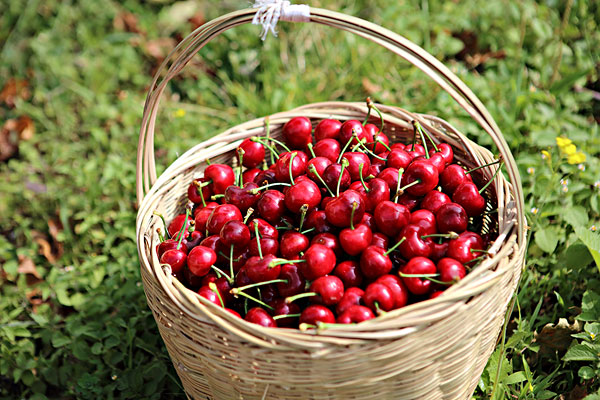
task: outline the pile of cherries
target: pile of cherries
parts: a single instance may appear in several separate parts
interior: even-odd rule
[[[358,323],[406,305],[438,296],[448,287],[462,279],[471,268],[489,254],[485,250],[494,238],[490,233],[482,233],[483,220],[493,207],[485,197],[485,190],[491,181],[479,188],[476,183],[484,178],[461,166],[453,162],[453,149],[448,143],[436,144],[421,125],[414,121],[414,139],[410,144],[390,143],[388,137],[375,124],[351,120],[322,119],[314,128],[309,117],[294,117],[283,126],[282,142],[268,136],[244,139],[237,149],[239,165],[209,164],[202,177],[194,180],[188,188],[189,203],[185,213],[177,215],[164,231],[158,229],[162,242],[156,247],[160,263],[169,265],[174,275],[190,289],[240,318],[268,327],[325,328],[334,323]]]

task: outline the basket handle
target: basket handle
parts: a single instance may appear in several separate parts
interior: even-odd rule
[[[517,210],[518,236],[519,247],[523,245],[525,239],[524,202],[520,175],[514,158],[499,128],[486,108],[470,89],[454,74],[438,60],[423,49],[405,38],[387,29],[364,20],[341,13],[317,8],[310,8],[310,21],[344,30],[375,42],[403,58],[421,70],[437,83],[444,90],[489,134],[504,160],[515,194],[514,202]],[[155,75],[146,97],[138,145],[136,179],[137,202],[140,206],[143,199],[157,179],[155,166],[154,137],[155,125],[160,98],[170,80],[179,73],[197,52],[213,39],[231,28],[251,22],[257,11],[251,8],[226,14],[203,25],[186,37],[166,58]]]

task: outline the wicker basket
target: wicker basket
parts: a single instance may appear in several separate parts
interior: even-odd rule
[[[496,231],[498,237],[490,248],[493,255],[481,263],[458,284],[448,289],[438,298],[410,305],[364,323],[315,332],[260,327],[233,316],[186,288],[161,267],[154,249],[159,240],[155,232],[159,220],[151,214],[157,209],[170,219],[184,208],[188,183],[203,173],[206,158],[222,163],[235,163],[235,147],[246,137],[264,134],[265,119],[261,118],[236,126],[194,147],[181,156],[157,178],[155,168],[153,140],[159,100],[167,84],[206,43],[228,29],[251,21],[256,11],[251,9],[230,13],[206,24],[187,37],[167,59],[153,81],[146,101],[138,149],[137,190],[139,209],[137,220],[137,242],[145,293],[163,339],[188,396],[194,399],[469,399],[495,345],[508,307],[519,281],[525,254],[525,225],[521,184],[515,161],[497,126],[484,106],[462,82],[436,59],[403,37],[366,21],[335,12],[312,8],[310,21],[349,31],[381,45],[404,58],[422,70],[451,95],[492,138],[505,161],[510,181],[499,174],[488,189],[487,196],[498,208],[497,218],[487,220],[487,229]],[[468,167],[480,166],[494,159],[490,152],[470,141],[448,123],[434,116],[412,113],[396,107],[379,106],[385,117],[385,132],[392,141],[405,141],[413,135],[411,121],[417,120],[439,140],[454,145],[455,158]],[[269,116],[272,137],[278,137],[285,122],[295,116],[304,115],[315,121],[325,118],[363,119],[368,109],[363,103],[327,102],[309,105]],[[495,167],[486,167],[480,171],[487,180],[491,178]]]

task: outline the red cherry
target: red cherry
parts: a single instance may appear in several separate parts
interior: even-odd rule
[[[223,226],[220,232],[221,241],[226,247],[230,247],[232,245],[238,248],[242,248],[246,246],[249,242],[251,238],[250,232],[247,226],[243,222],[235,220],[231,220],[226,222]]]
[[[177,274],[182,270],[186,263],[187,256],[185,252],[180,249],[171,249],[164,252],[160,259],[161,264],[167,264],[171,266],[171,270],[173,274]]]
[[[371,165],[369,169],[369,174],[374,176],[378,176],[386,167],[386,160],[389,154],[387,151],[382,153],[376,154],[379,156],[376,158],[374,157],[371,161]]]
[[[385,249],[377,246],[370,245],[361,253],[360,264],[361,271],[366,278],[373,279],[389,273],[392,269],[393,266],[391,261],[387,254]]]
[[[316,244],[320,244],[325,246],[331,249],[336,255],[336,257],[340,256],[342,252],[341,244],[337,236],[333,234],[329,233],[321,233],[314,236],[311,241],[310,245]]]
[[[265,153],[265,149],[263,145],[257,141],[254,141],[247,137],[238,147],[238,149],[242,149],[243,151],[242,165],[247,168],[254,168],[264,161]]]
[[[223,306],[216,291],[214,291],[207,285],[205,286],[201,286],[197,293],[202,297],[206,299],[210,302],[216,305],[221,308]]]
[[[472,182],[470,175],[467,175],[465,169],[461,166],[456,164],[448,165],[440,175],[440,184],[443,191],[447,194],[451,196],[454,192],[458,186],[465,182]]]
[[[376,229],[376,224],[373,215],[367,212],[366,211],[360,223],[361,224],[363,224],[367,226],[372,231]]]
[[[426,152],[424,146],[420,144],[410,144],[405,146],[404,151],[405,149],[408,153],[413,155],[413,158],[419,156],[424,156]]]
[[[336,162],[339,156],[341,151],[341,147],[339,142],[334,139],[327,138],[320,140],[314,145],[313,149],[315,156],[320,157],[326,158],[332,162]]]
[[[211,270],[211,266],[215,264],[217,257],[216,253],[211,249],[207,247],[201,246],[196,246],[189,253],[187,261],[188,267],[191,273],[196,276],[203,276],[207,274]]]
[[[336,319],[337,323],[347,324],[364,322],[363,321],[375,318],[373,312],[368,308],[364,306],[359,305],[355,305],[350,307]]]
[[[209,200],[213,193],[209,185],[204,186],[200,188],[199,185],[207,181],[205,178],[200,178],[194,180],[188,187],[188,199],[194,203],[198,204],[202,204],[203,198],[205,203]]]
[[[447,253],[448,245],[448,243],[449,242],[445,241],[441,243],[432,242],[431,248],[430,259],[434,261],[440,260],[440,259],[445,257]]]
[[[444,293],[444,291],[442,290],[438,290],[430,293],[429,298],[429,299],[433,299],[440,296],[440,295]]]
[[[404,150],[398,149],[393,149],[387,157],[387,166],[393,168],[397,170],[400,168],[406,169],[412,161],[412,158],[410,154]]]
[[[340,191],[346,190],[351,183],[351,177],[349,172],[347,168],[342,169],[342,165],[338,163],[331,163],[324,171],[322,176],[323,180],[329,189],[335,192],[338,185],[338,180],[340,183]],[[340,182],[340,173],[342,177]]]
[[[405,259],[409,260],[415,257],[429,257],[431,253],[432,240],[429,238],[422,238],[425,234],[425,233],[422,227],[417,225],[409,224],[404,227],[399,234],[398,239],[405,238],[404,242],[400,244],[399,249],[401,254]]]
[[[480,194],[476,185],[471,182],[464,182],[456,188],[452,196],[452,200],[456,203],[460,204],[464,209],[469,217],[474,217],[480,215],[485,210],[486,202],[484,197]]]
[[[206,231],[206,226],[209,218],[212,213],[212,212],[216,206],[215,204],[215,207],[209,208],[210,207],[203,208],[199,210],[199,211],[195,213],[195,230],[200,232],[204,234]]]
[[[258,188],[257,184],[253,182],[245,183],[241,188],[237,186],[233,185],[226,188],[225,192],[224,203],[235,205],[240,211],[240,212],[245,213],[249,208],[254,207],[259,198],[259,194],[253,192],[254,189]]]
[[[280,158],[276,161],[274,170],[276,179],[280,182],[290,182],[290,162],[291,164],[291,171],[293,178],[295,178],[305,173],[307,165],[308,159],[307,155],[301,151],[296,150],[292,152],[285,152],[281,153]]]
[[[166,240],[160,243],[157,247],[157,255],[159,259],[160,261],[160,259],[165,252],[172,249],[177,249],[179,243],[177,240],[171,239],[166,239]],[[182,245],[178,247],[182,251],[187,254],[189,249],[185,246]]]
[[[235,174],[233,170],[230,166],[222,164],[212,164],[207,166],[204,172],[204,178],[207,180],[212,180],[212,183],[208,186],[210,186],[214,194],[223,194],[228,186],[235,184]]]
[[[246,321],[266,327],[277,327],[276,321],[269,315],[267,311],[259,307],[254,308],[250,309],[244,318]]]
[[[291,259],[298,256],[300,252],[304,252],[309,246],[310,242],[307,236],[298,232],[292,231],[286,231],[282,236],[280,243],[280,250],[282,257],[287,259]]]
[[[368,190],[370,191],[366,192],[365,191],[366,203],[365,207],[367,212],[373,212],[377,205],[383,202],[390,200],[390,188],[385,180],[377,178],[375,178],[366,183]]]
[[[178,234],[182,226],[186,220],[187,219],[185,230],[186,231],[188,230],[191,219],[184,214],[179,214],[172,220],[167,229],[168,232],[171,238],[175,238]]]
[[[410,224],[421,226],[425,235],[433,234],[437,233],[436,217],[431,211],[423,209],[415,211],[411,213]]]
[[[299,116],[291,119],[283,126],[282,133],[284,141],[290,148],[303,150],[312,140],[311,134],[312,130],[311,120],[303,116]]]
[[[376,154],[378,154],[386,151],[389,146],[389,139],[385,133],[379,132],[375,132],[377,133],[373,133],[373,140],[375,144],[372,146],[367,146]],[[366,127],[370,124],[368,124],[364,126]],[[369,131],[368,128],[367,131]]]
[[[316,233],[325,233],[333,231],[334,227],[330,224],[327,218],[326,214],[324,210],[314,210],[309,213],[305,221],[305,225],[306,229],[310,229],[315,228]]]
[[[445,143],[442,143],[437,145],[440,154],[444,157],[446,164],[450,164],[453,160],[453,156],[454,154],[452,148],[449,144]]]
[[[362,176],[364,180],[369,175],[370,161],[369,157],[365,154],[360,152],[345,152],[342,157],[348,161],[348,165],[347,169],[350,174],[351,181],[355,181],[360,179],[360,175],[361,165],[362,163]]]
[[[390,289],[386,285],[379,283],[371,283],[366,289],[363,298],[365,305],[373,311],[377,313],[381,311],[378,310],[388,311],[392,310],[395,304],[395,300],[393,294]]]
[[[332,162],[328,158],[322,157],[316,157],[309,160],[307,164],[307,176],[312,180],[319,184],[321,183],[318,177],[322,177],[326,169]]]
[[[437,186],[439,181],[439,174],[436,167],[431,162],[426,159],[416,159],[408,166],[402,177],[402,185],[406,186],[418,180],[418,183],[406,188],[405,191],[410,194],[416,196],[422,196],[426,194]]]
[[[315,129],[314,133],[316,141],[320,141],[327,138],[336,139],[339,137],[340,131],[342,124],[340,121],[333,119],[324,119],[318,123]]]
[[[399,170],[395,168],[384,168],[377,176],[377,178],[384,180],[387,184],[390,189],[390,192],[395,193],[398,183]]]
[[[249,183],[250,182],[254,182],[255,178],[263,171],[257,168],[253,168],[247,170],[243,172],[242,177],[243,184]]]
[[[329,248],[320,244],[313,244],[306,251],[303,258],[305,262],[299,264],[300,271],[305,278],[309,280],[314,280],[319,277],[326,275],[332,272],[336,264],[336,257],[333,251]]]
[[[286,212],[285,201],[285,197],[283,193],[277,190],[267,190],[261,194],[256,204],[256,208],[259,215],[264,219],[270,223],[273,224],[277,223]]]
[[[373,236],[371,244],[372,245],[379,247],[385,250],[387,250],[389,241],[388,237],[385,234],[378,232],[374,233],[373,232]]]
[[[443,258],[437,262],[437,269],[440,275],[439,280],[443,282],[453,283],[457,282],[462,279],[466,276],[466,270],[464,266],[459,262],[451,258]]]
[[[365,225],[359,224],[354,229],[348,228],[342,230],[339,235],[339,239],[341,246],[348,255],[355,256],[359,254],[370,245],[372,238],[372,230]]]
[[[402,274],[412,275],[435,274],[437,271],[435,264],[430,259],[423,257],[414,257],[401,269]],[[412,277],[402,277],[403,281],[410,292],[417,295],[423,295],[429,293],[432,288],[432,282],[426,278]]]
[[[361,196],[359,193],[353,190],[347,190],[327,204],[325,208],[327,219],[332,225],[339,227],[346,227],[350,226],[350,219],[352,214],[353,204],[357,204],[354,213],[353,223],[357,225],[362,218],[365,211],[365,206]]]
[[[383,284],[387,286],[390,290],[394,298],[394,309],[404,307],[407,303],[409,294],[408,290],[400,278],[394,275],[387,274],[379,277],[375,282]]]
[[[262,258],[255,256],[249,258],[244,266],[244,268],[249,279],[254,283],[263,282],[278,279],[281,269],[281,265],[276,263],[277,258],[273,255],[269,254]]]
[[[310,178],[296,183],[288,189],[285,195],[285,205],[292,213],[299,213],[303,205],[307,205],[309,210],[318,206],[321,201],[321,193],[317,185]]]
[[[359,264],[355,261],[350,260],[339,263],[334,269],[333,274],[342,280],[344,287],[349,288],[353,287],[357,287],[361,285],[363,280],[362,272],[360,270]]]
[[[214,251],[216,253],[220,250],[219,248],[220,236],[218,235],[211,235],[202,240],[200,243],[201,246],[207,247]]]
[[[436,190],[433,190],[426,194],[420,204],[423,209],[427,209],[435,214],[439,208],[443,205],[451,202],[450,197],[444,193]]]
[[[317,293],[317,296],[311,297],[311,302],[318,304],[323,304],[329,306],[337,304],[341,299],[344,293],[344,286],[342,281],[337,276],[331,275],[325,275],[327,276],[322,276],[313,281],[309,289],[312,292]]]
[[[468,217],[466,211],[459,204],[450,202],[440,207],[436,213],[437,227],[440,233],[448,233],[450,232],[461,233],[467,229],[468,221]]]
[[[327,307],[320,305],[313,304],[305,308],[302,312],[299,320],[301,324],[317,325],[319,323],[334,323],[335,319],[334,314]]]
[[[357,287],[351,287],[346,290],[343,295],[341,300],[337,303],[336,308],[336,312],[339,316],[350,307],[354,305],[360,305],[361,302],[364,295],[364,290]]]
[[[273,316],[282,316],[294,314],[299,314],[301,310],[297,304],[293,303],[287,303],[283,298],[279,298],[270,302],[269,305],[274,308],[271,312]],[[298,317],[287,317],[283,318],[277,318],[276,322],[278,327],[286,327],[290,328],[298,325]]]
[[[448,249],[446,255],[447,257],[452,258],[464,265],[468,263],[475,258],[481,255],[479,252],[472,251],[484,248],[483,247],[483,240],[478,234],[470,231],[462,232],[457,239],[453,239],[448,242]]]
[[[262,237],[258,240],[260,241],[260,246],[263,256],[270,255],[277,255],[279,250],[279,242],[274,238],[266,237]],[[258,244],[255,237],[249,243],[248,247],[250,256],[260,256],[261,252],[259,252]]]
[[[353,136],[357,136],[359,140],[368,139],[367,134],[361,122],[357,120],[347,120],[342,124],[340,132],[339,140],[342,145],[345,145]],[[353,145],[358,143],[355,137],[352,141]]]
[[[405,193],[398,197],[398,204],[404,205],[406,207],[411,211],[413,211],[418,207],[420,202],[420,198],[409,194]]]
[[[305,290],[306,281],[300,272],[297,264],[285,264],[281,266],[279,277],[281,279],[287,280],[287,283],[281,282],[276,283],[276,287],[280,296],[287,297],[295,295],[300,293]]]
[[[186,264],[183,270],[183,275],[185,279],[185,285],[192,290],[197,291],[198,288],[203,285],[203,278],[201,277],[196,276],[191,273],[189,269]],[[208,273],[205,277],[209,275],[212,275]],[[216,280],[216,276],[217,275],[211,274],[214,275]]]
[[[259,172],[253,180],[257,185],[262,186],[269,184],[271,184],[277,182],[277,180],[275,176],[275,172],[269,169],[270,170],[266,170]]]
[[[253,218],[247,225],[250,230],[251,236],[254,237],[256,230],[256,226],[258,227],[258,231],[261,238],[272,238],[276,240],[279,238],[279,234],[276,228],[263,219],[259,218]]]
[[[199,244],[203,239],[204,237],[202,233],[197,231],[193,231],[186,236],[184,236],[182,243],[185,243],[185,247],[186,247],[188,251]]]
[[[373,216],[378,230],[383,233],[389,236],[396,236],[405,225],[409,223],[410,217],[410,212],[407,207],[388,200],[380,202],[375,208]]]
[[[444,171],[446,163],[444,158],[442,154],[438,153],[434,153],[429,159],[430,162],[437,168],[438,174],[440,174]]]

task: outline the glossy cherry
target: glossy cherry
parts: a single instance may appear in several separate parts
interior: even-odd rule
[[[284,141],[290,148],[303,150],[312,140],[312,135],[311,137],[312,128],[311,121],[307,117],[301,116],[291,118],[283,127],[282,132]]]
[[[357,140],[368,139],[368,135],[363,126],[361,122],[357,120],[346,120],[342,125],[340,131],[339,140],[342,145],[345,145],[349,140],[355,136],[359,138]],[[352,146],[358,143],[355,137],[352,141]]]
[[[278,255],[279,249],[279,243],[277,239],[269,237],[262,237],[259,239],[260,243],[260,252],[256,238],[253,238],[249,243],[248,248],[250,256],[260,256],[261,252],[263,256],[270,255]]]
[[[347,168],[342,169],[342,165],[339,163],[333,163],[327,167],[323,173],[322,177],[324,182],[331,191],[335,193],[339,183],[340,191],[346,190],[351,183],[351,177],[349,172]],[[342,177],[340,181],[340,173]]]
[[[406,169],[412,161],[412,158],[410,154],[404,150],[398,149],[393,149],[387,157],[387,166],[393,168],[397,169],[401,168]]]
[[[421,208],[429,210],[435,214],[439,208],[443,205],[451,202],[450,197],[444,193],[437,190],[433,190],[428,192],[422,200],[420,204]]]
[[[243,150],[242,165],[247,168],[255,168],[264,161],[265,155],[265,149],[263,145],[257,141],[254,141],[247,137],[237,148]]]
[[[389,242],[389,240],[388,236],[380,232],[375,232],[372,239],[371,244],[375,246],[380,247],[383,249],[387,250]]]
[[[258,213],[263,219],[272,224],[277,223],[288,209],[285,206],[285,196],[281,191],[269,189],[263,192],[260,196],[256,204],[256,209]]]
[[[331,249],[338,258],[342,253],[342,248],[338,236],[331,233],[326,232],[324,233],[320,233],[314,236],[310,243],[311,245],[316,244],[320,244],[325,246]]]
[[[157,246],[157,255],[159,259],[159,260],[166,251],[179,248],[181,250],[186,254],[187,254],[189,249],[185,246],[183,244],[181,245],[180,246],[178,240],[172,239],[166,239]]]
[[[405,191],[410,194],[416,196],[422,196],[426,194],[437,186],[439,181],[439,174],[436,167],[428,159],[416,159],[407,167],[402,177],[402,186],[408,186],[416,181],[420,181],[418,183],[406,188]]]
[[[448,144],[446,143],[442,143],[437,145],[439,152],[444,158],[447,165],[450,164],[453,160],[453,155],[454,155],[452,147]]]
[[[287,208],[294,213],[299,213],[303,205],[307,205],[309,211],[320,204],[322,198],[321,193],[316,183],[309,179],[307,179],[296,183],[286,191],[284,202]]]
[[[314,131],[315,140],[318,141],[329,138],[331,139],[335,139],[339,138],[340,131],[342,124],[340,121],[333,119],[324,119],[317,124]]]
[[[465,182],[458,186],[452,195],[452,200],[463,207],[469,217],[479,216],[485,210],[486,202],[484,197],[479,192],[479,190],[475,184],[471,182]]]
[[[341,231],[339,235],[339,241],[343,250],[348,254],[352,256],[355,256],[359,254],[371,244],[372,238],[372,232],[370,228],[362,224],[357,224],[354,229],[346,228]]]
[[[355,305],[346,309],[336,320],[337,323],[345,324],[358,323],[371,319],[375,318],[375,316],[371,310],[367,307],[359,305]]]
[[[292,259],[298,256],[300,252],[304,252],[310,246],[310,241],[307,236],[299,232],[293,231],[287,231],[282,235],[279,247],[282,257],[288,259]]]
[[[389,288],[392,293],[394,300],[394,309],[403,307],[407,304],[409,296],[409,292],[408,290],[400,278],[395,275],[387,274],[377,278],[376,283],[380,283],[385,285]]]
[[[243,184],[249,183],[250,182],[254,182],[255,178],[263,171],[257,168],[253,168],[247,170],[243,172],[242,176],[242,180]]]
[[[171,266],[171,270],[173,274],[177,274],[182,271],[186,263],[187,257],[186,253],[181,249],[171,249],[164,252],[160,259],[161,264],[167,264]]]
[[[408,261],[408,263],[401,269],[401,273],[407,275],[421,275],[436,274],[437,270],[435,264],[430,259],[423,257],[415,257]],[[416,295],[424,295],[428,293],[432,290],[432,282],[426,278],[418,277],[404,277],[401,275],[403,281],[410,292]]]
[[[202,297],[206,299],[210,302],[221,308],[225,305],[221,303],[221,299],[219,298],[219,294],[217,294],[218,290],[217,291],[212,289],[207,285],[200,287],[197,293]]]
[[[208,180],[204,178],[200,178],[194,180],[188,187],[188,199],[194,203],[198,204],[202,204],[203,199],[205,204],[208,202],[213,193],[209,184],[202,186],[200,186]]]
[[[356,261],[348,260],[340,263],[334,268],[333,275],[334,275],[341,279],[345,288],[357,287],[361,285],[363,281],[363,276],[359,265]]]
[[[280,282],[276,283],[276,287],[278,292],[280,296],[285,297],[293,296],[302,292],[305,290],[306,282],[305,278],[301,274],[297,264],[285,264],[281,266],[279,278],[288,281],[286,282]]]
[[[299,318],[298,316],[282,317],[283,316],[300,314],[301,308],[297,304],[293,303],[288,303],[282,298],[276,298],[268,304],[274,309],[270,313],[275,317],[277,317],[276,322],[278,327],[297,327]]]
[[[324,139],[320,140],[313,146],[313,150],[314,154],[318,157],[322,157],[326,158],[332,162],[336,162],[340,154],[341,150],[340,144],[337,140],[329,138]]]
[[[359,180],[360,172],[362,168],[362,174],[363,180],[369,176],[370,160],[367,154],[359,152],[347,152],[343,154],[342,158],[348,160],[348,165],[347,169],[350,175],[352,181]]]
[[[425,235],[434,234],[438,232],[436,217],[431,211],[424,209],[420,209],[411,213],[410,219],[409,223],[416,225],[421,226]]]
[[[392,202],[392,201],[381,201],[375,208],[373,214],[378,231],[379,231],[389,236],[396,236],[404,226],[408,224],[410,219],[410,212],[408,208],[403,205]]]
[[[187,220],[186,226],[184,229],[187,231],[190,225],[191,219],[184,214],[179,214],[172,220],[167,229],[168,232],[171,238],[175,238],[178,234],[181,229],[183,224]]]
[[[190,252],[188,256],[187,263],[189,269],[192,274],[200,277],[205,275],[211,271],[211,266],[215,264],[217,257],[216,253],[211,249],[207,247],[199,245],[193,248]]]
[[[303,257],[304,262],[298,264],[301,272],[304,277],[309,280],[314,280],[320,277],[331,273],[335,267],[336,263],[336,257],[334,252],[329,248],[320,244],[313,244],[308,248]]]
[[[425,233],[422,227],[417,225],[409,224],[404,227],[398,235],[398,239],[405,238],[407,239],[399,246],[400,253],[404,259],[409,260],[415,257],[429,257],[431,253],[432,240],[429,238],[423,238]]]
[[[276,179],[280,182],[290,182],[290,169],[291,171],[291,175],[295,178],[305,173],[307,165],[308,159],[307,155],[304,152],[297,150],[290,152],[284,152],[280,154],[280,158],[276,161],[274,170]]]
[[[436,213],[437,226],[439,233],[446,233],[450,232],[461,233],[467,229],[468,223],[468,215],[462,206],[456,203],[450,202],[440,207]]]
[[[226,247],[233,246],[237,248],[242,248],[246,246],[249,242],[251,238],[250,230],[248,228],[243,222],[235,220],[231,220],[226,222],[221,229],[220,234],[221,241]]]
[[[317,295],[310,298],[311,302],[317,304],[321,304],[329,306],[332,306],[336,304],[341,300],[344,293],[344,286],[342,281],[335,275],[327,275],[318,278],[311,283],[309,290],[311,292],[317,293]]]
[[[327,219],[326,214],[324,210],[313,210],[308,214],[304,224],[306,229],[310,229],[314,228],[316,233],[325,233],[333,231],[335,229]]]
[[[299,320],[300,324],[318,325],[320,323],[335,323],[335,317],[331,310],[326,307],[321,305],[314,304],[306,307],[302,312]]]
[[[362,301],[364,294],[364,290],[358,287],[352,287],[346,289],[342,298],[336,305],[336,312],[338,315],[342,314],[345,310],[354,305],[360,305]]]
[[[225,192],[224,203],[235,205],[239,209],[241,213],[245,213],[249,208],[254,207],[259,198],[259,194],[254,192],[254,189],[258,188],[257,184],[253,182],[249,182],[240,187],[233,185],[226,188]]]
[[[278,327],[276,322],[267,311],[259,307],[255,307],[250,309],[244,318],[246,321],[266,327]]]
[[[365,211],[372,213],[378,204],[390,200],[390,189],[386,181],[378,178],[374,178],[366,182],[366,190],[362,185],[358,186],[358,192],[363,194],[366,201],[365,204]]]
[[[448,165],[440,175],[440,180],[439,182],[442,189],[447,195],[451,196],[454,192],[458,186],[465,182],[472,182],[470,175],[466,174],[466,170],[461,166],[457,164]]]
[[[449,241],[446,256],[454,259],[464,265],[469,265],[469,262],[482,254],[473,250],[479,250],[483,248],[483,241],[480,235],[474,232],[466,231],[461,233],[458,238]]]
[[[248,226],[250,230],[251,236],[254,237],[257,229],[261,238],[272,238],[276,240],[280,237],[277,229],[265,220],[260,218],[254,218],[248,222]]]
[[[327,167],[332,164],[332,161],[327,158],[323,157],[316,157],[310,159],[307,164],[307,168],[306,171],[309,178],[319,185],[322,185],[321,181],[318,177],[322,177]]]
[[[365,290],[363,298],[364,304],[374,312],[379,314],[382,311],[389,311],[393,309],[395,304],[395,299],[393,293],[388,287],[388,286],[381,283],[370,283]]]
[[[210,180],[213,182],[208,186],[210,186],[214,194],[223,194],[228,186],[235,184],[235,174],[233,170],[230,166],[222,164],[212,164],[207,166],[204,172],[204,177],[207,181]]]
[[[363,275],[367,278],[374,279],[389,273],[392,269],[393,265],[388,255],[385,253],[388,251],[378,246],[370,245],[362,252],[360,260],[360,268]]]
[[[229,204],[223,204],[214,208],[211,213],[207,221],[206,226],[208,233],[212,235],[219,234],[222,228],[226,222],[233,220],[242,221],[243,219],[242,215],[240,211],[236,206]]]
[[[246,274],[251,281],[255,283],[269,281],[273,280],[278,278],[281,270],[281,264],[277,264],[277,259],[274,255],[268,254],[262,258],[255,256],[249,258],[244,266]]]
[[[459,262],[451,258],[441,258],[437,263],[437,270],[440,275],[439,280],[443,282],[451,283],[455,283],[462,279],[466,276],[466,270],[464,266]]]
[[[326,205],[325,212],[328,220],[332,225],[343,228],[350,226],[350,220],[352,213],[352,209],[355,208],[353,220],[354,224],[358,224],[362,218],[365,211],[365,206],[361,196],[359,193],[353,190],[346,190],[333,200]],[[355,202],[358,206],[354,207]]]

